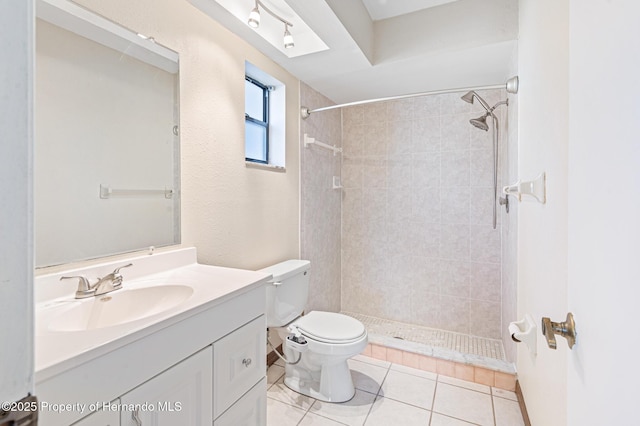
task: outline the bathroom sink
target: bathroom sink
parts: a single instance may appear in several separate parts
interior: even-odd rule
[[[48,323],[48,330],[55,331],[68,332],[101,329],[119,325],[146,318],[166,311],[180,304],[189,298],[193,294],[193,290],[190,286],[178,285],[163,285],[134,289],[122,289],[99,296],[86,299],[76,302],[73,307],[59,310]]]

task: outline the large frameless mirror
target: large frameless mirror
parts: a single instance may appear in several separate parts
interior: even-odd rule
[[[38,267],[61,264],[180,242],[180,178],[178,88],[178,54],[147,37],[142,36],[67,0],[37,0],[36,6],[35,121],[34,183],[35,225],[35,260]]]

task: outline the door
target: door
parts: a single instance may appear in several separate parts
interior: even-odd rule
[[[524,343],[517,344],[517,372],[531,422],[535,426],[565,426],[567,419],[567,358],[569,350],[563,338],[558,337],[557,350],[549,350],[541,334],[540,323],[542,317],[549,317],[554,321],[564,321],[567,313],[568,203],[570,196],[568,187],[569,103],[569,0],[520,0],[519,5],[518,73],[520,80],[520,89],[517,95],[518,115],[518,176],[526,182],[546,171],[546,204],[525,198],[517,205],[518,221],[517,264],[517,294],[518,320],[529,313],[536,321],[537,355],[532,357]],[[516,344],[505,340],[504,345]]]
[[[638,354],[640,347],[637,328],[640,292],[640,27],[637,22],[640,15],[640,4],[635,0],[572,0],[570,8],[570,111],[568,245],[568,306],[575,316],[578,334],[577,344],[568,355],[568,424],[574,426],[639,424],[637,381],[640,377]]]
[[[34,347],[33,342],[33,295],[32,178],[31,174],[33,134],[32,125],[33,63],[33,40],[34,10],[33,1],[3,1],[0,16],[0,49],[4,57],[0,64],[0,186],[2,196],[0,207],[0,322],[3,326],[1,334],[0,353],[0,401],[12,402],[20,400],[33,392]],[[12,407],[3,405],[3,409]]]
[[[211,345],[134,389],[121,397],[121,426],[168,426],[181,425],[208,426],[213,423],[212,402],[213,351]]]

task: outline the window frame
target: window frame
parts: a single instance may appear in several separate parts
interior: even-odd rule
[[[264,164],[269,164],[269,97],[270,87],[245,74],[245,80],[261,89],[263,93],[263,119],[259,120],[258,118],[252,117],[246,113],[246,105],[245,108],[245,124],[247,121],[265,128],[265,134],[264,147],[266,159],[264,160],[246,157],[246,150],[247,142],[245,133],[245,161]]]

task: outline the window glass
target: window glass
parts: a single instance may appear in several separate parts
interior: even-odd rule
[[[269,159],[269,102],[268,90],[266,86],[246,76],[245,79],[245,160],[255,162],[268,163]]]
[[[264,115],[264,89],[253,83],[245,79],[245,113],[251,117],[258,120],[266,121]]]
[[[268,159],[267,146],[267,128],[261,125],[248,120],[245,123],[245,156],[247,160],[257,161],[266,163]]]

